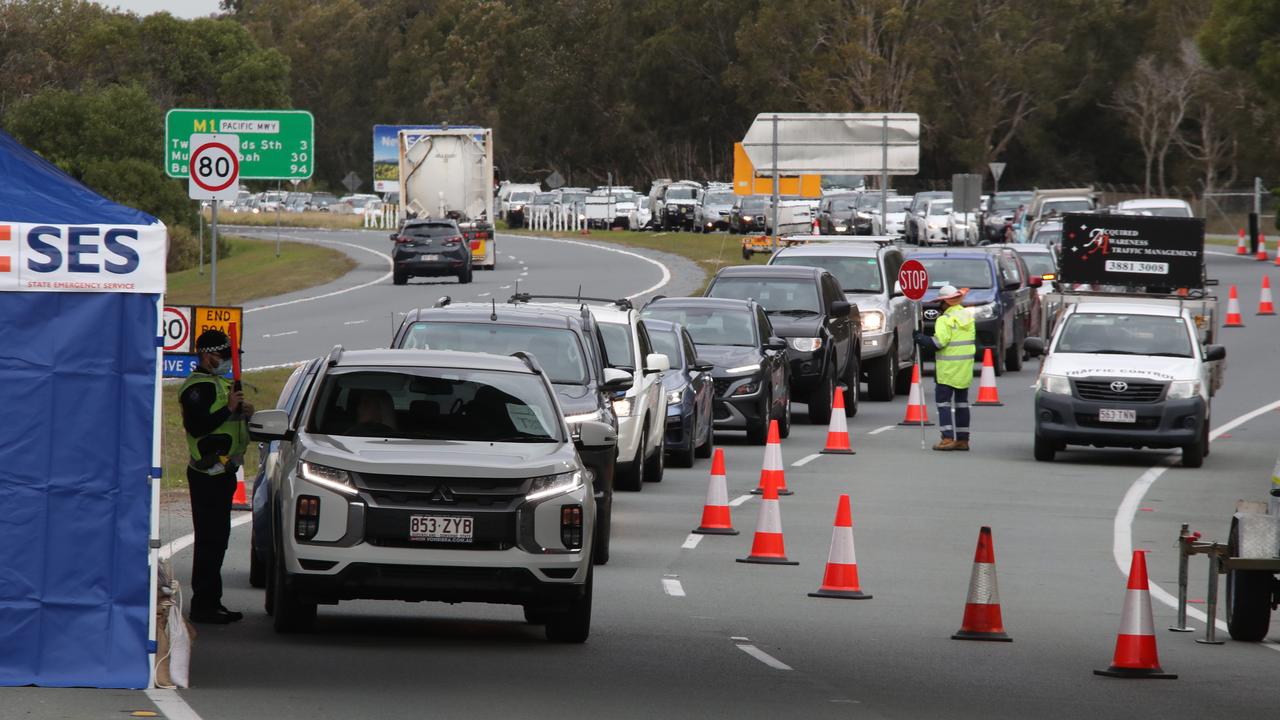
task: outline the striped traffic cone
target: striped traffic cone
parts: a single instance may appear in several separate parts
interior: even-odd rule
[[[1269,277],[1264,275],[1262,279],[1259,306],[1256,315],[1275,315],[1270,284]]]
[[[826,446],[820,452],[824,454],[856,454],[851,448],[845,413],[845,408],[843,390],[840,386],[836,386],[832,410],[826,442]]]
[[[252,509],[247,498],[245,479],[243,467],[239,467],[236,473],[236,487],[232,501],[232,509],[240,511]]]
[[[971,577],[962,626],[951,638],[961,640],[979,640],[1011,642],[1012,638],[1005,632],[1002,621],[994,556],[991,528],[984,525],[980,530]]]
[[[1175,679],[1178,675],[1164,672],[1159,665],[1144,550],[1138,550],[1133,552],[1125,600],[1112,665],[1104,670],[1093,670],[1094,674],[1111,677],[1165,679]]]
[[[984,406],[1002,406],[1003,404],[1000,400],[995,375],[991,348],[985,348],[984,353],[977,399],[974,404]]]
[[[1223,327],[1244,327],[1241,315],[1236,285],[1231,285],[1229,291],[1228,307]]]
[[[714,453],[707,494],[700,526],[691,532],[701,534],[736,535],[740,533],[732,527],[731,509],[728,503],[725,464],[723,450],[717,446]]]
[[[839,498],[828,559],[822,584],[817,591],[809,593],[810,597],[850,599],[871,599],[872,595],[863,593],[860,588],[855,551],[849,496],[843,493]]]
[[[1246,233],[1244,228],[1239,228],[1238,241],[1236,252],[1237,255],[1247,255],[1248,251],[1246,245]]]
[[[772,419],[770,423],[758,487],[750,492],[754,494],[762,494],[771,483],[775,486],[779,495],[790,495],[794,494],[786,486],[781,450],[781,444],[777,421]]]
[[[789,565],[798,565],[798,561],[789,561],[786,557],[781,521],[777,486],[770,482],[764,490],[751,552],[747,558],[738,558],[736,562]]]
[[[1266,242],[1265,235],[1259,232],[1257,253],[1255,256],[1255,260],[1260,261],[1267,261],[1269,257],[1266,247]]]
[[[812,222],[811,231],[811,236],[817,236],[821,235],[820,225],[819,221],[816,217]]]
[[[914,363],[912,371],[912,380],[909,391],[905,419],[898,425],[909,426],[933,426],[934,424],[928,420],[927,407],[923,400],[921,388],[919,363]]]

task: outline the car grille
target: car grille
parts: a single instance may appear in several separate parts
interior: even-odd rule
[[[1077,397],[1083,400],[1103,402],[1142,403],[1153,403],[1159,401],[1164,393],[1165,383],[1148,383],[1128,382],[1126,388],[1122,391],[1118,391],[1112,388],[1113,381],[1075,381],[1074,385]]]
[[[1135,423],[1120,423],[1100,421],[1097,414],[1076,413],[1076,424],[1082,427],[1118,429],[1116,428],[1130,428],[1146,430],[1154,430],[1160,426],[1160,417],[1146,417],[1138,416]]]
[[[732,415],[726,402],[722,400],[716,400],[713,404],[713,420],[726,420],[732,417]]]
[[[724,396],[727,392],[729,388],[735,381],[735,379],[727,378],[715,378],[713,382],[714,391],[716,396]]]
[[[462,510],[473,509],[490,510],[515,509],[527,493],[529,479],[450,478],[359,473],[353,475],[356,485],[378,506],[443,510]]]

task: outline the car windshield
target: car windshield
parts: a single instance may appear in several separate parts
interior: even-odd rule
[[[1182,318],[1168,316],[1077,313],[1069,317],[1061,332],[1055,350],[1059,352],[1102,354],[1151,355],[1190,358],[1192,354],[1191,336]]]
[[[1057,272],[1056,268],[1054,264],[1053,255],[1049,253],[1020,253],[1020,256],[1027,266],[1031,274],[1036,275],[1052,274]]]
[[[635,202],[637,197],[635,191],[625,190],[620,191],[616,190],[611,193],[617,202]]]
[[[552,193],[539,193],[534,196],[533,200],[533,204],[550,204],[554,197]]]
[[[1064,213],[1089,211],[1093,209],[1092,205],[1089,201],[1082,199],[1070,199],[1072,200],[1050,201],[1045,201],[1042,205],[1040,211],[1040,216],[1056,213],[1060,214]]]
[[[690,200],[696,198],[696,191],[693,187],[675,187],[669,188],[665,196],[666,200]]]
[[[309,432],[337,436],[483,442],[559,442],[558,422],[552,401],[536,374],[448,368],[397,368],[372,370],[331,370],[323,379],[309,427]]]
[[[771,313],[781,313],[796,311],[820,314],[817,283],[811,278],[749,277],[725,277],[717,280],[709,290],[707,296],[712,297],[747,300],[754,300]]]
[[[741,202],[741,209],[744,211],[755,211],[757,212],[764,209],[768,203],[767,199],[763,197],[754,196],[745,198]]]
[[[706,196],[704,200],[704,204],[711,205],[722,205],[733,204],[735,197],[734,193],[729,192],[717,192]]]
[[[636,365],[632,351],[632,340],[629,326],[617,323],[608,323],[602,322],[598,324],[603,342],[605,355],[605,364],[611,367],[635,369]]]
[[[1020,205],[1024,205],[1031,199],[1030,194],[999,194],[993,199],[990,209],[994,211],[1010,211],[1014,210]]]
[[[1062,233],[1060,229],[1053,229],[1051,230],[1037,230],[1032,239],[1032,243],[1044,245],[1060,245]]]
[[[647,309],[643,314],[647,317],[682,324],[689,333],[695,345],[714,345],[756,347],[756,342],[751,313],[744,309],[730,309],[719,307],[679,307],[660,306]]]
[[[655,331],[650,328],[649,335],[653,347],[653,351],[664,354],[668,359],[672,368],[679,369],[681,365],[679,347],[679,339],[676,333],[672,331]]]
[[[937,201],[930,204],[928,214],[932,216],[942,216],[951,212],[953,205],[952,201]]]
[[[1185,206],[1152,206],[1148,207],[1133,208],[1134,211],[1150,216],[1188,218],[1194,216]]]
[[[843,291],[847,293],[876,293],[882,290],[881,272],[877,258],[867,257],[794,255],[780,255],[771,264],[782,265],[818,267],[831,273],[841,285]]]
[[[408,225],[401,231],[400,235],[416,238],[429,238],[450,237],[459,235],[459,231],[453,224],[419,224],[415,225]]]
[[[874,210],[878,212],[882,207],[881,194],[874,192],[869,192],[861,195],[856,199],[855,207],[860,210]],[[894,199],[891,196],[890,201]]]
[[[533,197],[533,193],[529,192],[513,192],[509,198],[509,202],[529,202]]]
[[[945,285],[951,285],[958,288],[985,289],[992,287],[992,271],[988,261],[977,259],[965,259],[938,257],[931,258],[914,258],[921,262],[927,270],[930,286],[934,288],[939,288]]]
[[[415,323],[409,330],[401,347],[407,349],[423,349],[480,352],[507,355],[520,351],[532,353],[552,383],[581,385],[586,383],[588,365],[581,345],[576,334],[567,329],[517,325],[502,325],[491,322],[476,323],[426,321]]]
[[[849,197],[833,198],[829,202],[828,211],[834,213],[847,212],[853,210],[857,203],[855,198]]]
[[[889,207],[889,213],[896,213],[905,212],[911,203],[911,198],[907,197],[903,197],[897,198],[891,197],[888,199]]]
[[[560,202],[565,204],[572,203],[584,203],[588,193],[567,193],[562,193]]]

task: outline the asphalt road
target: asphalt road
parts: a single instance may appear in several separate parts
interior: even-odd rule
[[[1132,520],[1120,508],[1136,483],[1175,456],[1164,452],[1071,449],[1050,465],[1032,460],[1030,419],[1035,366],[999,378],[1003,407],[975,408],[973,451],[965,455],[922,451],[919,430],[899,427],[905,402],[864,403],[850,427],[857,455],[808,457],[822,447],[826,428],[799,424],[782,447],[791,495],[780,503],[790,567],[735,563],[749,552],[759,501],[752,498],[733,508],[736,537],[688,536],[700,514],[709,466],[705,461],[616,500],[612,562],[597,569],[592,636],[584,646],[551,646],[515,607],[358,602],[323,608],[313,634],[276,636],[247,577],[248,528],[235,530],[226,569],[227,605],[248,612],[244,623],[201,628],[192,673],[194,687],[179,695],[202,718],[499,717],[831,717],[854,718],[1083,717],[1275,717],[1280,644],[1198,645],[1195,634],[1169,633],[1175,611],[1157,600],[1154,605],[1160,660],[1177,681],[1102,679],[1090,671],[1110,665],[1123,599],[1129,546],[1148,549],[1152,582],[1176,594],[1176,536],[1181,523],[1224,541],[1236,498],[1263,498],[1275,459],[1280,413],[1265,411],[1217,439],[1203,469],[1169,468],[1140,493]],[[1213,255],[1210,275],[1240,286],[1247,328],[1222,330],[1228,353],[1228,381],[1213,406],[1215,428],[1278,399],[1273,362],[1280,319],[1253,316],[1261,274],[1272,266]],[[961,621],[978,528],[992,526],[1005,625],[1014,643],[951,641]],[[861,585],[875,598],[856,602],[810,598],[822,577],[838,494],[851,494]],[[119,711],[150,707],[141,693],[2,690],[0,706],[42,717],[119,717]],[[757,483],[762,451],[730,433],[718,439],[727,454],[731,498],[739,498]],[[1195,558],[1191,598],[1203,601],[1207,562]],[[180,577],[189,577],[189,550],[176,557]]]

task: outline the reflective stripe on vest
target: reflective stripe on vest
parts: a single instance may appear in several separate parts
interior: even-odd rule
[[[227,436],[230,442],[227,458],[243,456],[248,446],[248,440],[246,424],[243,420],[229,418],[208,435],[196,437],[186,433],[186,441],[192,466],[206,471],[210,468],[200,468],[198,464],[204,461],[197,443],[205,437],[220,435]],[[226,407],[232,381],[204,373],[192,373],[184,382],[179,391],[179,396],[192,386],[204,382],[213,384],[215,389],[215,398],[209,409],[211,414]],[[218,458],[219,464],[226,464],[226,459]]]

